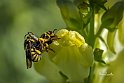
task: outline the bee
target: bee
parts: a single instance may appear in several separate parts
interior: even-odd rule
[[[52,30],[54,31],[49,31],[42,34],[40,37],[41,38],[45,39],[45,41],[44,42],[48,44],[48,45],[52,43],[54,41],[59,39],[61,38],[57,38],[59,37],[55,34],[55,32],[57,29]]]
[[[36,48],[35,48],[37,45],[38,38],[31,32],[27,32],[29,33],[25,35],[24,48],[26,55],[26,61],[27,69],[32,67],[32,60],[34,62],[38,62],[41,58],[41,51],[40,51]]]
[[[28,34],[26,34],[24,38],[25,38],[24,44],[24,48],[26,55],[26,59],[27,69],[32,67],[32,62],[38,62],[41,58],[41,54],[46,51],[47,52],[50,50],[54,52],[55,52],[52,48],[51,49],[49,45],[55,40],[60,39],[60,37],[59,39],[55,33],[54,33],[56,29],[52,30],[54,31],[49,31],[42,34],[39,38],[35,36],[32,32],[28,32]]]

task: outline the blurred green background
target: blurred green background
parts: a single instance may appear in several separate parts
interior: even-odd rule
[[[44,32],[55,29],[65,28],[65,24],[61,16],[59,9],[56,4],[56,0],[0,0],[0,47],[1,45],[0,52],[0,83],[48,83],[48,82],[45,77],[42,76],[37,73],[34,69],[35,68],[28,69],[26,68],[26,64],[24,48],[23,46],[24,40],[24,35],[28,32],[32,32],[37,35],[39,36]],[[108,0],[107,7],[108,5],[110,6],[116,2],[114,1],[119,1],[117,0]],[[120,67],[119,68],[118,66],[119,70],[124,68],[124,66]],[[112,64],[112,69],[114,69],[114,66]],[[123,49],[121,54],[123,55]],[[122,62],[124,61],[119,59],[120,61]],[[110,70],[113,72],[115,71]],[[121,71],[119,74],[120,75],[120,73],[122,73]],[[123,77],[123,76],[119,76],[121,77]]]
[[[30,31],[39,36],[44,32],[46,31],[65,27],[65,25],[61,17],[61,15],[59,9],[56,4],[56,1],[54,0],[0,0],[0,42],[1,46],[0,51],[0,83],[48,83],[48,81],[43,77],[38,74],[34,69],[35,68],[27,69],[26,67],[25,54],[23,45],[24,39],[24,35],[28,32]]]

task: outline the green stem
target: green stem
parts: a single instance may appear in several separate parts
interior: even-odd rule
[[[95,15],[94,11],[95,13],[94,9],[94,5],[91,3],[90,2],[91,6],[90,9],[92,16],[91,14],[90,25],[90,29],[88,39],[88,44],[92,46],[92,48],[94,48],[95,40],[94,27],[94,19]],[[94,72],[95,64],[92,64],[94,65],[90,67],[90,73],[89,74],[87,83],[92,83]]]
[[[89,46],[90,44],[93,48],[94,46],[95,41],[94,36],[95,38],[94,33],[94,15],[95,17],[94,11],[94,7],[91,7],[91,11],[92,15],[90,21],[90,28],[88,40]]]
[[[89,74],[87,83],[93,83],[94,72],[95,68],[95,64],[94,62],[93,66],[90,67],[90,73]]]

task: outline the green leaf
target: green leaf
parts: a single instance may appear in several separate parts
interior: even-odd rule
[[[101,19],[102,23],[102,25],[101,26],[108,29],[108,30],[112,31],[116,30],[116,27],[121,20],[122,20],[124,8],[124,1],[120,1],[116,3],[109,9],[104,13]]]
[[[119,37],[119,40],[122,45],[124,46],[124,17],[123,20],[119,23],[118,27],[119,27],[118,32],[119,36],[118,34]]]
[[[107,39],[108,48],[115,54],[116,54],[114,46],[114,41],[116,33],[116,31],[112,32],[108,32]]]
[[[106,64],[104,60],[102,60],[102,58],[103,50],[99,49],[100,48],[95,48],[94,53],[94,57],[95,61]]]
[[[57,0],[57,4],[59,7],[63,18],[66,24],[68,29],[75,30],[80,29],[82,26],[82,24],[79,12],[77,6],[72,3],[72,1],[68,0]]]

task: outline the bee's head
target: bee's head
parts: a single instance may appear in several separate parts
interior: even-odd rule
[[[28,32],[24,37],[26,39],[33,39],[37,41],[38,39],[32,32]]]

